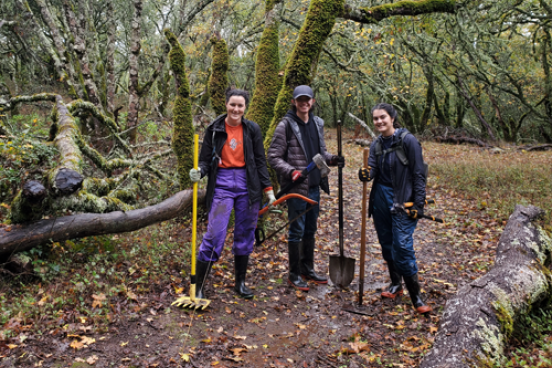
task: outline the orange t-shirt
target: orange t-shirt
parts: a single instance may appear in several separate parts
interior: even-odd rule
[[[221,160],[218,166],[222,168],[238,168],[245,167],[245,163],[243,141],[243,124],[239,124],[238,126],[234,127],[229,125],[225,123],[227,138],[226,142],[223,147],[221,153]]]

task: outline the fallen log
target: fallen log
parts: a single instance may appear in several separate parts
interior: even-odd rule
[[[518,205],[510,218],[498,243],[496,262],[493,268],[485,275],[460,289],[455,297],[448,301],[433,347],[420,364],[420,368],[447,368],[490,367],[502,365],[504,347],[508,342],[519,316],[527,314],[533,306],[549,298],[552,290],[552,274],[545,264],[549,259],[552,248],[552,240],[548,234],[532,222],[545,212],[534,206],[523,207]]]
[[[0,260],[4,261],[15,253],[27,250],[49,241],[55,242],[97,235],[113,234],[134,231],[147,226],[174,218],[189,211],[192,205],[192,190],[185,190],[179,192],[161,203],[151,206],[126,212],[118,211],[102,214],[86,213],[38,221],[33,223],[16,225],[5,227],[0,227]],[[205,191],[199,191],[198,203],[204,203]]]
[[[493,146],[488,144],[485,142],[481,140],[473,138],[466,137],[444,136],[437,136],[433,138],[438,142],[445,143],[463,144],[463,143],[476,145],[481,147],[488,148],[492,148]]]
[[[519,150],[532,151],[537,151],[552,150],[552,144],[541,144],[543,145],[528,146],[524,146],[518,147]]]

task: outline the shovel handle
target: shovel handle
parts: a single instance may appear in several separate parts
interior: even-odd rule
[[[342,259],[344,255],[343,222],[343,191],[342,168],[338,166],[338,194],[339,216],[339,240],[340,256]],[[342,157],[342,129],[341,122],[339,119],[337,122],[337,131],[338,155]]]
[[[366,223],[367,211],[366,207],[367,199],[367,182],[363,182],[362,203],[362,210],[361,237],[360,258],[359,281],[359,305],[363,304],[364,283],[365,263],[366,236]],[[365,147],[363,151],[363,158],[364,168],[368,167],[369,148]]]
[[[315,205],[319,203],[302,195],[295,193],[291,193],[281,197],[271,204],[266,206],[259,211],[259,216],[263,215],[268,211],[270,207],[275,206],[283,202],[288,199],[295,198],[300,199],[306,202],[311,205]]]

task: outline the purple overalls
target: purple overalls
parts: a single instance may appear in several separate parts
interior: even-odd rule
[[[213,201],[209,214],[207,231],[199,248],[198,260],[205,262],[216,262],[219,258],[224,246],[231,210],[235,209],[234,243],[232,249],[232,253],[237,256],[247,256],[252,253],[254,246],[254,232],[256,227],[260,202],[249,205],[249,197],[247,189],[246,168],[233,168],[227,169],[219,168],[217,175]]]

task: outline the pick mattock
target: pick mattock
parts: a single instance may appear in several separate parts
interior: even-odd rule
[[[191,274],[190,296],[181,296],[174,302],[171,304],[185,308],[190,308],[196,310],[200,309],[203,310],[207,308],[211,302],[210,300],[206,299],[196,298],[196,245],[197,223],[197,208],[198,186],[198,182],[193,182],[193,202],[192,225]],[[198,135],[194,134],[194,156],[193,161],[194,169],[198,170]],[[200,284],[204,286],[204,283]]]

